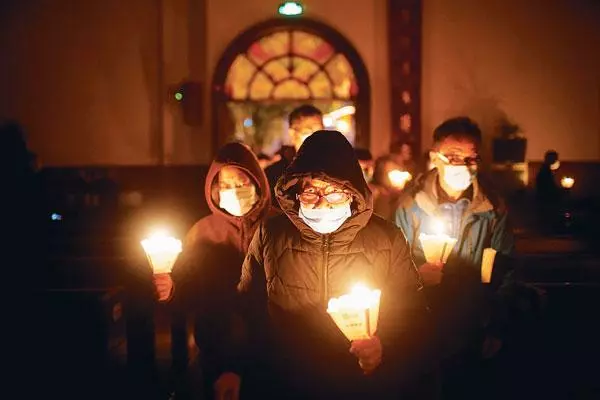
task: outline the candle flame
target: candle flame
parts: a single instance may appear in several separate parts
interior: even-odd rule
[[[412,176],[409,172],[396,169],[395,169],[388,172],[388,177],[392,185],[397,188],[404,188],[407,182],[411,180]]]
[[[174,237],[169,236],[166,231],[158,231],[149,237],[141,241],[141,244],[145,252],[149,262],[155,274],[170,273],[177,258],[182,250],[182,242]]]
[[[433,219],[432,225],[434,233],[437,235],[445,235],[446,233],[446,225],[442,219],[441,219],[435,218],[437,219]]]
[[[173,253],[180,253],[182,250],[182,242],[179,240],[171,236],[165,231],[161,230],[154,233],[149,237],[141,241],[142,246],[147,254],[154,254],[166,252]]]
[[[381,294],[381,290],[371,290],[365,285],[360,283],[353,286],[350,292],[337,298],[331,298],[328,303],[328,312],[335,312],[345,308],[356,309],[368,309],[374,304],[379,302],[379,298]]]
[[[565,176],[561,180],[561,186],[566,189],[569,189],[573,187],[575,182],[574,178]]]

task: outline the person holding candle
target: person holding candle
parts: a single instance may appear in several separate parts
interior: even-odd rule
[[[505,274],[491,296],[485,295],[481,282],[481,267],[484,248],[492,248],[500,255],[509,256],[513,251],[513,236],[507,221],[507,212],[501,200],[490,191],[485,189],[477,175],[480,159],[481,132],[476,123],[466,117],[448,119],[435,129],[430,157],[435,168],[419,178],[412,188],[403,194],[396,212],[396,223],[404,231],[411,246],[412,253],[425,284],[427,296],[439,326],[442,354],[454,360],[473,350],[473,343],[480,343],[479,354],[488,357],[496,353],[501,345],[502,329],[505,325],[504,310],[514,284],[511,273]],[[445,253],[440,259],[427,262],[423,248],[424,239],[433,240],[444,236]],[[466,383],[456,382],[456,387],[469,391],[474,382]],[[450,394],[459,398],[470,398],[463,392]],[[485,338],[482,344],[478,339],[481,335]]]
[[[232,363],[232,372],[242,373],[242,390],[245,382],[255,389],[251,398],[304,399],[396,398],[391,378],[406,384],[426,366],[427,359],[420,351],[428,347],[419,344],[426,336],[427,309],[420,290],[422,286],[404,235],[392,224],[373,214],[372,198],[352,146],[339,131],[319,131],[305,140],[296,157],[276,185],[276,197],[284,213],[264,221],[255,234],[243,266],[239,287],[241,312],[246,327],[248,352],[244,354],[245,363]],[[327,313],[328,300],[346,293],[357,283],[382,291],[377,330],[371,337],[350,342]],[[240,389],[230,387],[230,393]]]
[[[155,283],[159,300],[172,302],[175,311],[195,314],[195,341],[201,352],[200,358],[207,394],[211,399],[213,395],[212,386],[222,371],[219,360],[227,357],[222,355],[230,350],[226,336],[230,331],[231,320],[224,316],[231,316],[242,264],[251,240],[260,222],[269,214],[271,199],[268,183],[256,157],[246,145],[239,143],[229,143],[222,147],[210,167],[206,177],[204,191],[211,214],[199,220],[188,232],[183,244],[183,250],[173,268],[172,274],[155,274]]]

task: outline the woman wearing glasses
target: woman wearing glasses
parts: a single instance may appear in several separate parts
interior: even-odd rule
[[[491,248],[504,255],[510,255],[513,250],[513,235],[507,224],[507,214],[498,198],[483,189],[477,177],[480,159],[478,153],[481,142],[481,133],[479,128],[470,118],[458,117],[446,121],[434,130],[434,145],[429,154],[434,168],[420,178],[408,192],[403,193],[396,215],[396,223],[404,231],[410,244],[414,259],[423,278],[428,299],[442,335],[442,347],[450,359],[448,365],[471,365],[477,370],[477,358],[493,356],[499,349],[501,344],[500,338],[505,324],[502,310],[508,299],[508,288],[513,286],[511,274],[507,274],[492,285],[493,291],[489,297],[484,298],[481,282],[481,267],[484,248]],[[457,240],[446,262],[427,263],[419,238],[420,233],[435,234],[441,224],[445,234]],[[452,387],[446,393],[448,398],[485,398],[484,394],[476,392],[476,383],[481,380],[452,366],[446,369],[462,379],[446,379]]]
[[[405,384],[421,371],[427,359],[420,351],[428,347],[421,344],[431,329],[425,329],[426,307],[420,292],[421,282],[402,232],[392,224],[373,214],[371,195],[352,147],[341,133],[334,131],[322,131],[307,138],[294,160],[276,186],[276,197],[284,213],[264,222],[255,234],[244,263],[239,287],[242,311],[248,334],[245,368],[232,364],[242,376],[242,393],[245,383],[253,385],[255,398],[299,399],[366,398],[397,398],[393,385]],[[350,343],[326,313],[328,300],[346,293],[358,282],[382,291],[378,332],[371,338]]]

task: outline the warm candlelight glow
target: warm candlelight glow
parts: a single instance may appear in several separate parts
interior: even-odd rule
[[[146,254],[155,274],[164,273],[170,273],[175,262],[179,254],[182,250],[182,244],[180,240],[170,236],[165,232],[160,231],[141,241],[141,244]]]
[[[377,328],[381,290],[371,290],[362,284],[358,284],[352,288],[350,293],[329,300],[327,311],[339,328],[350,341],[355,340],[368,338],[376,332]]]
[[[433,226],[433,230],[436,235],[443,235],[446,233],[446,229],[444,221],[440,219],[436,218],[437,219],[433,219],[432,226]]]
[[[447,261],[448,257],[457,241],[457,239],[449,236],[446,232],[446,223],[441,219],[434,219],[432,222],[433,234],[420,233],[419,237],[427,263],[431,263],[440,262],[444,263]]]
[[[394,187],[399,189],[403,189],[407,182],[411,180],[413,176],[408,172],[395,169],[388,172],[388,178],[390,182]]]
[[[565,176],[561,180],[561,186],[566,189],[569,189],[573,187],[575,182],[574,178]]]

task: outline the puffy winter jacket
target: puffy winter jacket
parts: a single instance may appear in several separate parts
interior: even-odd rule
[[[277,199],[284,213],[264,222],[255,234],[244,263],[239,288],[250,339],[248,356],[269,372],[263,387],[270,391],[274,398],[394,398],[393,392],[381,382],[390,377],[395,381],[401,381],[412,373],[417,374],[426,357],[422,353],[427,309],[420,291],[423,285],[412,261],[408,244],[402,232],[392,224],[373,214],[371,195],[351,145],[340,132],[322,131],[307,138],[298,154],[276,185]],[[364,376],[355,356],[349,353],[350,344],[326,312],[328,300],[346,293],[358,282],[382,291],[378,331],[383,349],[383,363],[373,376]],[[313,231],[298,215],[299,202],[296,198],[302,180],[307,177],[318,178],[340,185],[353,193],[352,214],[337,231],[324,235]]]

